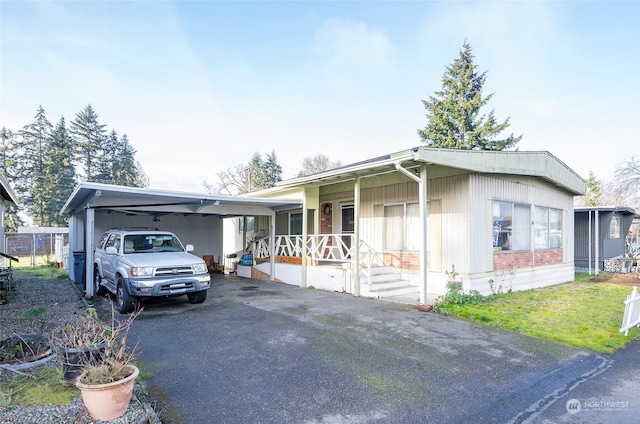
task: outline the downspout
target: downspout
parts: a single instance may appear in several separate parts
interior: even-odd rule
[[[422,163],[420,167],[420,175],[419,177],[402,167],[400,160],[394,164],[397,170],[419,184],[419,208],[421,227],[421,245],[419,262],[420,264],[420,304],[425,305],[427,300],[427,262],[426,258],[428,249],[428,228],[427,221],[428,217],[427,204],[427,177],[426,164]]]

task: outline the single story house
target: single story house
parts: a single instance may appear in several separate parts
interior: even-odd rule
[[[263,217],[252,217],[252,233],[247,234],[246,220],[233,219],[226,223],[234,230],[224,233],[233,237],[225,241],[225,250],[245,250],[247,239],[255,264],[254,269],[267,271],[267,265],[260,262],[276,256],[276,279],[286,283],[375,297],[401,295],[412,296],[423,305],[446,292],[448,279],[460,281],[465,291],[476,290],[484,294],[502,290],[523,290],[574,280],[574,197],[585,193],[586,181],[549,152],[457,150],[417,147],[308,176],[279,182],[274,188],[248,194],[253,198],[285,198],[300,202],[301,208],[275,212],[275,247],[268,220]]]
[[[627,248],[626,237],[633,221],[637,216],[632,208],[621,206],[598,206],[594,207],[575,207],[575,226],[574,247],[575,253],[574,262],[577,269],[594,270],[596,274],[600,271],[620,271],[624,269],[624,263],[616,259],[627,257]]]

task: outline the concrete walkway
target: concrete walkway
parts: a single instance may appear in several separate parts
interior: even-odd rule
[[[207,300],[202,305],[190,305],[184,297],[148,303],[132,327],[131,342],[138,342],[148,387],[167,423],[383,423],[538,422],[552,422],[562,414],[564,397],[582,383],[610,368],[612,359],[591,352],[548,341],[495,330],[438,314],[418,311],[412,306],[235,277],[215,275]]]

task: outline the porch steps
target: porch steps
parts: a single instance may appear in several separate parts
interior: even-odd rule
[[[408,280],[401,279],[399,274],[395,272],[393,268],[383,266],[371,267],[371,284],[368,284],[369,280],[366,275],[361,277],[360,292],[361,296],[376,298],[383,298],[406,295],[415,295],[419,298],[419,288],[415,286],[411,286]]]

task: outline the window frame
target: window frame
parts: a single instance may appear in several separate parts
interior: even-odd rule
[[[387,251],[406,252],[420,252],[420,246],[418,241],[416,246],[415,238],[411,237],[410,234],[419,234],[419,228],[409,228],[410,223],[420,225],[419,214],[419,202],[414,201],[405,202],[382,204],[382,211],[384,227],[383,228],[383,250]],[[402,207],[401,223],[400,224],[402,230],[394,234],[396,238],[400,233],[402,238],[399,243],[394,243],[393,248],[389,247],[388,238],[388,227],[391,218],[398,218],[391,216],[387,216],[387,210],[393,208],[397,208]],[[408,217],[407,212],[409,208],[417,206],[418,217],[412,216]],[[402,248],[398,249],[399,245]]]

